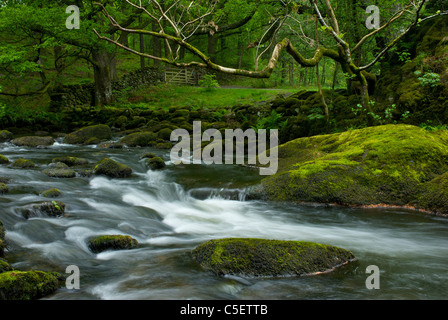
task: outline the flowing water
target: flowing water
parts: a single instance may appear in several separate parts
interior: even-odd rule
[[[34,169],[14,169],[8,166],[0,166],[0,177],[11,177],[9,194],[0,196],[0,218],[7,231],[6,238],[9,244],[8,261],[18,270],[33,269],[64,272],[68,265],[77,265],[80,270],[80,290],[61,289],[45,299],[234,299],[437,299],[448,299],[448,219],[395,209],[360,209],[320,206],[304,206],[245,200],[244,186],[259,182],[258,171],[235,166],[175,166],[170,164],[168,151],[146,149],[104,149],[74,146],[57,143],[53,147],[38,149],[21,148],[8,144],[0,144],[0,152],[12,161],[23,157],[34,161],[39,166]],[[286,240],[304,240],[340,246],[353,252],[357,261],[328,274],[305,277],[269,279],[246,279],[235,277],[218,277],[202,270],[191,258],[190,251],[206,240],[226,237],[250,237]],[[61,179],[50,178],[42,173],[54,157],[69,155],[87,158],[93,163],[107,156],[128,165],[135,171],[130,179],[110,179],[102,176]],[[66,203],[66,216],[57,218],[37,217],[26,220],[20,215],[18,208],[35,202],[46,201],[37,193],[51,188],[57,188],[64,194],[58,200]],[[86,244],[89,238],[105,234],[128,234],[139,241],[137,249],[96,254],[90,252]],[[139,156],[149,150],[163,157],[169,166],[163,171],[149,171]],[[380,290],[366,289],[366,267],[376,265],[380,270]]]

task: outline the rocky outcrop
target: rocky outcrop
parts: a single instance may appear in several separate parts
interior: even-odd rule
[[[106,125],[93,125],[95,126],[90,126],[82,128],[65,136],[64,142],[68,144],[76,144],[83,145],[96,144],[100,142],[108,140],[112,138],[112,133],[110,127]]]
[[[25,136],[27,137],[22,137],[12,140],[12,143],[18,146],[30,147],[34,147],[49,146],[53,145],[55,141],[52,137],[30,136]]]
[[[94,168],[93,173],[96,175],[104,175],[113,178],[126,178],[131,176],[133,171],[132,170],[129,166],[122,164],[119,163],[111,159],[107,158],[105,158],[98,162]]]

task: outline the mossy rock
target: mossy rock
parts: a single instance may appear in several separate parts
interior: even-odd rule
[[[105,125],[95,125],[82,128],[65,136],[64,142],[68,144],[77,144],[81,145],[94,144],[111,139],[112,137],[112,132],[109,126]]]
[[[138,241],[130,236],[120,235],[102,235],[89,240],[88,245],[89,249],[94,253],[98,253],[109,250],[127,250],[136,248],[138,244]]]
[[[157,138],[156,134],[152,132],[138,132],[129,135],[121,139],[120,142],[121,143],[129,147],[143,147],[154,146]]]
[[[146,153],[141,156],[140,159],[148,159],[155,158],[156,156],[155,154],[150,152],[151,153]]]
[[[65,164],[69,167],[78,166],[84,166],[89,164],[89,162],[87,159],[75,157],[66,156],[64,157],[59,157],[52,159],[52,163],[55,163],[60,162]]]
[[[171,139],[171,134],[173,130],[172,130],[169,128],[163,128],[165,129],[161,129],[157,134],[157,137],[166,141],[170,141]]]
[[[60,197],[62,193],[57,189],[55,188],[51,188],[53,189],[49,189],[42,192],[41,195],[46,198],[55,198]]]
[[[10,131],[4,130],[0,130],[0,143],[7,142],[13,139],[13,135]]]
[[[53,145],[55,141],[52,137],[32,136],[25,136],[27,137],[22,137],[14,139],[12,143],[18,146],[33,147],[45,146],[49,146]]]
[[[55,292],[60,286],[58,278],[53,274],[40,271],[8,271],[0,274],[0,300],[33,300],[42,298]]]
[[[345,205],[359,205],[382,204],[403,206],[415,201],[419,194],[420,186],[448,170],[448,131],[429,132],[414,126],[402,125],[387,125],[327,135],[296,139],[278,147],[279,169],[277,174],[266,178],[262,182],[262,188],[269,200],[304,202],[335,203]]]
[[[8,158],[6,156],[0,155],[0,164],[9,164],[10,162]]]
[[[93,171],[95,175],[104,175],[113,178],[126,178],[131,176],[133,171],[132,170],[129,166],[122,164],[119,163],[109,158],[105,158],[98,162],[95,167]]]
[[[34,162],[33,161],[21,158],[14,161],[11,165],[16,168],[25,168],[23,169],[33,168],[36,166]]]
[[[146,160],[146,164],[152,169],[150,170],[160,170],[166,167],[166,165],[163,159],[159,157],[154,157]]]
[[[12,271],[13,269],[10,264],[6,261],[0,258],[0,274],[5,272]]]
[[[52,163],[49,169],[43,170],[42,172],[48,176],[50,177],[57,178],[72,178],[76,177],[76,172],[73,170],[69,169],[69,168],[66,164],[61,162],[56,162],[58,163]]]
[[[269,277],[310,275],[330,271],[355,259],[353,253],[344,249],[328,245],[299,241],[288,241],[242,238],[231,238],[225,239],[212,240],[198,246],[192,252],[193,259],[199,263],[205,270],[210,271],[219,276],[226,275],[235,275],[245,277]]]
[[[66,205],[62,202],[58,201],[53,201],[49,202],[43,202],[30,205],[19,209],[20,212],[25,219],[29,219],[29,218],[46,216],[53,217],[58,217],[62,216],[65,212]]]
[[[421,209],[428,210],[435,213],[443,215],[448,215],[448,171],[421,186],[422,194],[415,203],[416,206]]]
[[[0,182],[0,195],[5,194],[9,192],[9,189],[7,185],[3,183]]]

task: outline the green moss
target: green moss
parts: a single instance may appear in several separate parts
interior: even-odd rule
[[[6,261],[0,258],[0,274],[5,272],[12,271],[13,269]]]
[[[165,168],[166,165],[162,158],[158,157],[154,157],[146,160],[146,164],[153,170],[159,170]]]
[[[421,209],[429,210],[438,214],[448,215],[448,172],[445,173],[422,185],[421,186],[421,196],[412,204]]]
[[[59,288],[59,280],[52,274],[40,271],[10,271],[0,274],[0,300],[32,300],[41,298],[53,293]]]
[[[447,132],[431,133],[414,126],[398,125],[388,125],[357,130],[336,134],[297,139],[279,147],[279,169],[278,174],[263,180],[262,184],[269,199],[305,202],[316,202],[363,205],[383,203],[397,205],[407,205],[418,196],[419,186],[448,170]]]
[[[55,163],[60,162],[65,164],[70,167],[77,166],[84,166],[89,164],[89,162],[87,159],[75,157],[65,156],[67,157],[59,157],[52,159],[52,163]]]
[[[10,162],[8,158],[2,155],[0,155],[0,164],[9,164]]]
[[[212,240],[198,246],[192,252],[193,257],[204,269],[212,272],[218,275],[234,275],[250,277],[299,276],[325,272],[353,260],[354,256],[350,251],[332,246],[308,242],[298,241],[288,241],[242,238],[231,238],[225,239]]]
[[[129,236],[119,235],[104,235],[89,239],[88,246],[91,251],[95,253],[99,253],[108,250],[127,250],[131,249],[136,248],[138,244],[137,240]]]
[[[50,146],[54,144],[54,139],[51,137],[30,136],[29,136],[25,137],[21,137],[13,140],[12,143],[18,146],[34,147],[45,146]]]
[[[52,188],[52,189],[47,190],[41,193],[43,194],[40,194],[44,197],[49,198],[55,198],[61,196],[62,193],[57,189],[56,188]]]
[[[151,132],[138,132],[129,135],[121,139],[120,142],[121,143],[129,147],[141,147],[154,146],[157,138],[156,134],[155,134]]]
[[[157,134],[157,137],[166,141],[170,141],[171,137],[172,130],[169,128],[163,128],[165,129],[161,129]]]
[[[0,183],[0,195],[4,194],[9,192],[9,189],[7,185],[3,183]]]
[[[54,217],[58,217],[62,216],[65,212],[66,205],[62,202],[58,201],[50,201],[48,202],[43,202],[34,204],[24,207],[19,210],[25,219],[36,217],[47,216]]]
[[[89,144],[98,143],[102,141],[108,140],[112,138],[112,133],[110,127],[106,125],[93,125],[95,126],[90,126],[82,128],[76,131],[65,136],[64,142],[70,144]]]
[[[108,176],[112,178],[126,178],[131,176],[132,174],[132,169],[128,166],[119,163],[111,159],[107,158],[105,158],[98,162],[95,166],[93,172],[97,175],[103,175]]]
[[[6,130],[0,130],[0,143],[5,142],[7,142],[13,139],[13,134],[10,132]]]
[[[72,178],[76,177],[76,172],[73,170],[61,168],[53,168],[51,169],[42,170],[47,176],[55,178]]]
[[[35,166],[34,162],[30,161],[32,160],[22,159],[16,159],[12,164],[13,167],[20,168],[34,168]]]

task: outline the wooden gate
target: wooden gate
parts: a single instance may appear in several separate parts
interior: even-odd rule
[[[167,68],[165,71],[165,81],[167,84],[186,85],[197,85],[198,80],[195,74],[195,69],[185,68]]]

